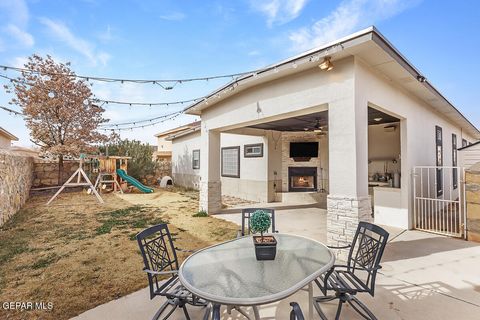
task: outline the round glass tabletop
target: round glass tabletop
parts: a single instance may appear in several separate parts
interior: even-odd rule
[[[285,234],[274,234],[277,241],[277,251],[275,260],[267,261],[257,261],[252,236],[243,237],[203,249],[193,254],[184,261],[179,270],[179,277],[181,282],[188,290],[202,298],[217,303],[228,305],[258,305],[273,302],[286,298],[308,284],[331,267],[335,260],[331,251],[320,242],[300,236]]]

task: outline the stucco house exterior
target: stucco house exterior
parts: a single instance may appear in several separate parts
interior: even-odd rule
[[[187,114],[201,116],[201,123],[198,128],[171,136],[175,182],[195,180],[200,192],[200,207],[210,213],[221,211],[221,195],[233,192],[238,196],[262,202],[286,202],[316,201],[327,209],[328,243],[334,245],[350,243],[359,220],[364,220],[404,228],[412,228],[420,225],[414,213],[418,202],[415,192],[434,189],[436,194],[428,201],[456,201],[460,196],[458,186],[449,194],[443,191],[445,185],[459,183],[459,172],[444,166],[456,167],[456,149],[464,141],[471,143],[480,139],[480,131],[470,122],[373,26],[341,39],[240,77],[211,93],[202,101],[193,104],[186,109]],[[418,166],[431,166],[426,175],[433,174],[436,183],[428,186],[412,181],[412,170]],[[244,155],[257,154],[257,158]]]
[[[172,156],[172,142],[166,139],[167,136],[183,131],[196,126],[200,122],[196,121],[182,126],[164,131],[157,134],[155,136],[157,139],[157,150],[153,154],[153,159],[160,161],[165,160],[170,161]]]
[[[12,145],[12,141],[18,141],[18,139],[17,137],[6,130],[4,128],[0,127],[0,148],[7,149],[5,148],[10,148]]]
[[[470,168],[474,165],[480,162],[480,141],[477,141],[477,142],[470,144],[465,143],[462,147],[458,149],[458,156],[460,167],[461,165],[464,169],[468,169]]]

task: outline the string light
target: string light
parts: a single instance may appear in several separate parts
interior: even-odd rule
[[[182,113],[183,113],[183,109],[182,111],[178,111],[167,114],[166,114],[159,116],[142,120],[137,120],[129,122],[101,124],[100,127],[117,127],[127,125],[135,125],[147,122],[151,122],[160,119],[167,118],[172,116],[176,116]]]
[[[0,68],[2,68],[6,71],[11,70],[18,72],[44,75],[65,75],[79,79],[83,79],[87,81],[112,82],[119,82],[123,84],[127,82],[130,83],[144,84],[145,83],[156,84],[166,90],[172,90],[177,84],[181,84],[186,82],[203,81],[207,81],[216,79],[229,78],[233,78],[251,74],[262,70],[256,70],[244,72],[237,73],[216,75],[210,76],[186,78],[170,79],[136,79],[114,78],[91,76],[80,75],[63,73],[47,72],[43,72],[35,70],[24,68],[15,67],[4,65],[0,65]]]

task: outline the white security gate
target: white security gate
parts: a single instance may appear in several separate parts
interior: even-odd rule
[[[416,229],[454,237],[465,237],[465,227],[464,176],[464,170],[460,167],[436,166],[418,166],[413,169],[414,221],[414,225]]]

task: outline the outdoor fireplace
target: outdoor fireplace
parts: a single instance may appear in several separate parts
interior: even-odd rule
[[[317,167],[289,167],[288,170],[289,188],[289,192],[298,192],[317,191]]]

